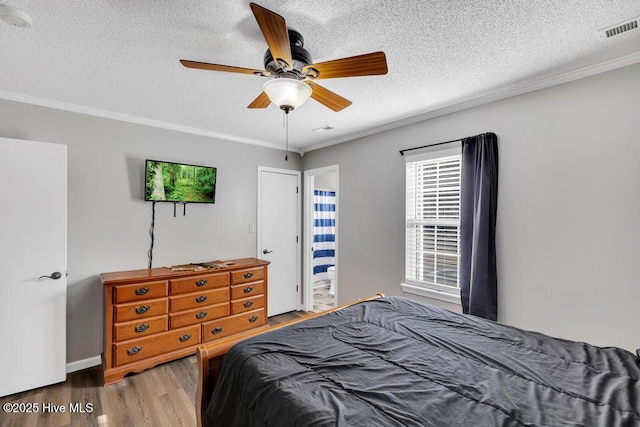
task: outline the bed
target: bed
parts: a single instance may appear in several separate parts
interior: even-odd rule
[[[342,307],[331,312],[276,327],[258,335],[201,346],[198,350],[200,373],[198,393],[199,425],[212,426],[572,426],[640,426],[640,356],[618,348],[602,348],[583,343],[559,339],[396,297],[377,297]]]

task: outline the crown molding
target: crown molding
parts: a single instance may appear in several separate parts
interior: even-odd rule
[[[427,110],[421,113],[401,118],[385,124],[316,144],[305,148],[293,146],[289,146],[289,151],[303,155],[308,152],[387,131],[497,101],[591,76],[638,63],[640,62],[640,51],[622,57],[536,80],[531,82],[514,84],[501,89],[470,97],[449,105],[445,105]],[[66,111],[170,130],[214,138],[218,139],[285,151],[283,145],[249,138],[245,138],[219,132],[125,114],[42,98],[0,90],[0,98],[13,101]]]
[[[0,99],[12,101],[60,110],[120,121],[191,134],[209,137],[222,140],[265,147],[278,150],[285,151],[285,148],[280,144],[236,136],[219,132],[192,127],[164,121],[150,119],[127,114],[120,113],[68,103],[22,94],[0,90]],[[301,150],[297,147],[289,147],[289,152],[302,154]]]
[[[640,51],[622,57],[536,80],[531,82],[514,84],[504,88],[464,99],[453,104],[441,106],[424,112],[371,128],[336,139],[315,144],[304,149],[304,153],[383,132],[457,112],[516,96],[566,83],[632,65],[640,62]]]

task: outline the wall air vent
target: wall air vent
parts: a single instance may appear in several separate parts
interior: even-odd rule
[[[599,37],[605,39],[610,38],[621,34],[631,30],[637,29],[640,23],[640,16],[630,20],[617,24],[613,26],[602,29],[598,31]]]

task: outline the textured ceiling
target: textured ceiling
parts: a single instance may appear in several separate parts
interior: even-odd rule
[[[294,150],[303,152],[480,103],[640,61],[640,28],[609,39],[599,38],[597,30],[640,16],[640,0],[457,0],[351,1],[255,0],[258,4],[283,16],[290,27],[302,33],[314,63],[381,50],[387,54],[388,75],[324,80],[321,85],[353,101],[352,105],[337,114],[311,99],[289,115],[289,141]],[[8,99],[192,132],[231,140],[284,148],[283,113],[273,105],[263,110],[250,110],[245,107],[260,93],[267,78],[184,68],[178,61],[182,59],[261,69],[266,45],[247,1],[119,0],[86,1],[0,0],[31,15],[34,24],[30,29],[18,28],[0,22],[0,98]],[[321,133],[311,131],[328,124],[335,129]]]

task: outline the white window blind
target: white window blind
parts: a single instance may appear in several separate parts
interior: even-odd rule
[[[460,193],[461,155],[441,157],[424,160],[408,161],[406,167],[406,229],[405,282],[411,285],[429,288],[437,291],[459,295],[459,266],[460,252],[459,247],[460,237]]]

